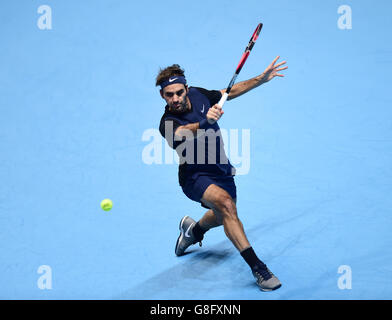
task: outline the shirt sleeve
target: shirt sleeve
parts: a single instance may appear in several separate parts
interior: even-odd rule
[[[182,142],[180,141],[174,141],[174,134],[178,127],[182,126],[181,125],[177,120],[164,117],[163,116],[160,122],[159,130],[161,134],[167,141],[170,147],[174,149]]]
[[[221,92],[218,90],[208,90],[203,88],[197,87],[196,88],[197,90],[207,97],[209,101],[211,106],[212,106],[218,103],[220,100],[222,96]]]

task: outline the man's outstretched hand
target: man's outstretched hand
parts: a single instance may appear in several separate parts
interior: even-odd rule
[[[280,56],[277,56],[273,61],[265,70],[260,76],[261,78],[261,82],[263,83],[267,82],[271,80],[275,77],[284,77],[284,75],[279,73],[278,72],[282,71],[288,68],[287,66],[283,67],[280,67],[286,64],[286,61],[281,62],[277,64],[276,63]]]

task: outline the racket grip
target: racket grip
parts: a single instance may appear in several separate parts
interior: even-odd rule
[[[223,105],[226,101],[228,97],[228,93],[226,92],[225,92],[218,103],[219,106],[222,107],[223,107]]]

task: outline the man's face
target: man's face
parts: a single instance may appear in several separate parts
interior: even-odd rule
[[[176,83],[178,84],[173,84],[165,87],[161,92],[161,96],[166,102],[169,107],[170,111],[178,113],[181,113],[187,111],[187,96],[188,90],[187,86],[183,85],[184,84]]]

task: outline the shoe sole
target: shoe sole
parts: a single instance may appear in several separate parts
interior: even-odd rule
[[[190,216],[186,216],[182,218],[179,225],[180,234],[177,240],[175,248],[175,253],[177,256],[181,256],[183,254],[177,254],[177,248],[180,241],[182,241],[183,237],[184,237],[184,233],[182,229],[182,226],[186,218],[187,218]]]
[[[259,288],[260,290],[266,292],[270,292],[278,289],[282,286],[280,283],[279,285],[273,288],[261,288],[259,285]]]
[[[258,278],[257,280],[257,277],[254,277],[256,281],[257,286],[258,286],[261,291],[268,292],[273,291],[280,288],[282,285],[281,283],[275,287],[271,288],[264,288],[260,287],[260,286],[257,282]]]

